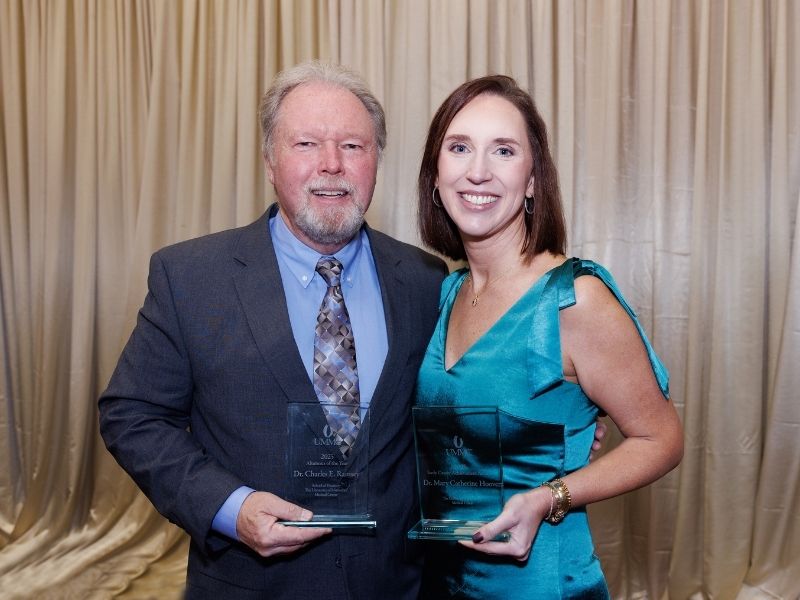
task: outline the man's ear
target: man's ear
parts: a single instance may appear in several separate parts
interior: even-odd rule
[[[274,185],[274,170],[272,166],[270,161],[267,156],[263,156],[263,160],[266,172],[270,183]]]

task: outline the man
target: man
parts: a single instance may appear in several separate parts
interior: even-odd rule
[[[192,538],[187,575],[187,598],[417,598],[420,566],[406,547],[405,531],[417,520],[410,401],[419,365],[436,320],[440,284],[447,269],[442,261],[412,246],[397,241],[367,227],[362,219],[371,201],[386,135],[383,109],[358,77],[341,67],[308,62],[281,73],[263,99],[260,110],[266,171],[278,201],[252,225],[191,240],[160,250],[151,259],[147,297],[111,381],[99,400],[101,432],[108,448],[162,514],[188,532]],[[378,523],[374,535],[333,535],[329,529],[286,527],[276,520],[309,520],[309,511],[282,498],[286,494],[287,403],[323,398],[317,323],[333,289],[341,303],[327,306],[348,321],[349,343],[356,348],[346,380],[367,413],[352,416],[357,431],[369,426],[369,483],[371,507]],[[330,280],[330,266],[339,273]]]

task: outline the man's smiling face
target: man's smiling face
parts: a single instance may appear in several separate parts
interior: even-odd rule
[[[275,188],[284,221],[296,237],[322,254],[332,254],[352,239],[363,223],[363,217],[370,204],[376,181],[379,154],[373,122],[366,108],[356,96],[346,89],[320,82],[313,82],[296,87],[286,95],[280,106],[271,150],[265,160],[268,177]]]

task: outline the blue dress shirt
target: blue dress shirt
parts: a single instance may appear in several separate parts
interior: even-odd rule
[[[361,405],[369,407],[389,349],[379,281],[367,234],[363,229],[352,240],[334,255],[343,265],[341,288],[350,318],[355,343]],[[316,271],[316,265],[322,255],[298,240],[286,225],[280,212],[268,222],[277,258],[294,338],[306,372],[312,381],[315,327],[320,306],[328,285]],[[238,541],[236,523],[239,511],[245,499],[254,489],[243,486],[233,492],[218,511],[212,523],[212,529]]]

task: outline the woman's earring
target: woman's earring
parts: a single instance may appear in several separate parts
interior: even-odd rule
[[[524,202],[524,208],[526,213],[530,215],[534,214],[533,213],[533,209],[534,199],[532,196],[526,196]]]
[[[432,193],[432,201],[435,206],[441,209],[443,205],[442,205],[441,201],[437,202],[436,195],[436,193],[438,189],[438,187],[434,187]]]

